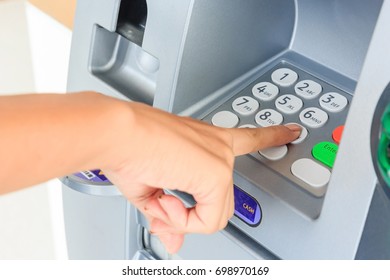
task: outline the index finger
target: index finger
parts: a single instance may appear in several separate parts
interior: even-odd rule
[[[253,152],[274,146],[279,146],[293,141],[298,138],[301,132],[301,126],[294,124],[290,124],[285,126],[281,125],[276,126],[272,126],[261,128],[239,128],[227,129],[231,134],[233,138],[233,151],[236,156],[245,154]]]

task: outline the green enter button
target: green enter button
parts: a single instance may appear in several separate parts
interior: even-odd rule
[[[333,168],[334,163],[338,149],[337,145],[331,142],[320,142],[313,147],[312,152],[313,157],[317,160],[330,167],[331,168]]]

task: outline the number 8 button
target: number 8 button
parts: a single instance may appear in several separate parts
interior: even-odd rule
[[[256,114],[255,119],[256,123],[263,127],[266,127],[274,125],[278,125],[282,123],[283,121],[283,116],[278,112],[272,109],[266,109],[262,110]]]
[[[328,114],[324,111],[318,108],[314,107],[310,107],[305,109],[300,113],[299,117],[302,123],[309,127],[314,128],[318,128],[324,126],[328,119]]]

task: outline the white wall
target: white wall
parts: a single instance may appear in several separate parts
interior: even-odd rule
[[[35,92],[65,92],[67,71],[70,47],[71,31],[66,28],[24,0],[2,0],[0,4],[0,94]],[[65,241],[60,184],[58,180],[53,180],[46,183],[18,192],[0,196],[0,259],[67,259]]]

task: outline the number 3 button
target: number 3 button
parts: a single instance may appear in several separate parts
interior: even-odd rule
[[[321,96],[320,101],[320,106],[326,110],[333,113],[341,112],[347,106],[348,102],[347,98],[346,98],[340,94],[334,92],[330,92],[325,94]]]

